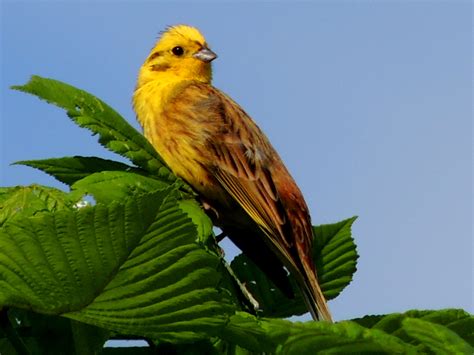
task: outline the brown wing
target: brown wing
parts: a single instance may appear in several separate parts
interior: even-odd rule
[[[199,160],[200,164],[218,181],[221,186],[246,212],[267,236],[271,247],[281,257],[284,264],[293,271],[299,282],[317,305],[322,303],[317,299],[322,297],[324,305],[318,307],[318,314],[321,307],[326,307],[317,282],[311,257],[312,229],[307,208],[301,193],[276,152],[253,120],[230,98],[216,89],[206,84],[195,83],[185,87],[173,100],[175,107],[183,102],[190,112],[187,116],[195,121],[188,123],[188,127],[205,133],[208,137],[205,144],[206,153]],[[311,296],[315,287],[319,294],[316,300]],[[202,122],[206,127],[201,126]]]
[[[283,163],[262,132],[249,116],[230,98],[213,87],[203,84],[192,84],[183,89],[174,100],[174,106],[179,106],[179,102],[186,103],[195,121],[188,123],[188,128],[203,131],[202,127],[193,127],[196,121],[201,122],[206,126],[212,125],[212,132],[205,128],[209,135],[206,144],[206,149],[208,153],[201,156],[200,162],[220,184],[240,205],[270,239],[273,245],[288,261],[294,263],[289,251],[293,244],[291,233],[284,233],[289,222],[279,192],[271,172]],[[207,121],[212,117],[212,122]],[[311,238],[307,241],[311,244]]]

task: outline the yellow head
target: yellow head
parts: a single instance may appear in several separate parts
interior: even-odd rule
[[[196,28],[184,25],[177,25],[169,28],[163,33],[147,58],[140,71],[139,78],[139,85],[152,80],[174,79],[183,80],[196,80],[209,83],[212,77],[211,68],[211,61],[218,56],[208,48],[205,38]]]

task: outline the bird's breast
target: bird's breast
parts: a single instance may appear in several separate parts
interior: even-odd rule
[[[185,180],[200,193],[214,199],[212,195],[216,193],[217,183],[210,173],[206,164],[208,154],[207,143],[213,133],[208,124],[198,117],[194,117],[194,113],[192,107],[193,103],[181,100],[173,100],[179,92],[179,85],[162,83],[153,85],[145,90],[137,90],[134,97],[134,104],[138,119],[144,128],[144,134],[165,162],[175,174]]]

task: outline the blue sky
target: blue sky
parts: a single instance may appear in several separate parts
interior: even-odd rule
[[[360,216],[353,230],[360,256],[358,270],[352,283],[330,306],[337,320],[365,315],[405,311],[412,308],[431,309],[458,307],[473,311],[472,172],[472,43],[471,2],[371,1],[225,3],[113,2],[5,1],[1,2],[1,65],[0,186],[37,183],[67,188],[48,176],[29,168],[8,165],[17,160],[79,155],[95,155],[114,159],[118,157],[100,147],[89,133],[70,122],[63,112],[32,97],[7,89],[11,85],[25,83],[32,74],[55,78],[86,90],[105,100],[138,128],[131,106],[131,98],[138,70],[158,35],[168,25],[185,23],[199,27],[219,57],[214,63],[214,84],[234,98],[257,121],[280,153],[306,197],[315,224],[333,222],[355,215]]]

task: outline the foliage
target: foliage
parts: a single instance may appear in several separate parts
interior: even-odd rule
[[[64,109],[73,121],[96,134],[104,147],[130,160],[130,165],[100,158],[79,156],[17,162],[46,172],[70,187],[68,192],[37,185],[0,188],[0,354],[62,354],[149,354],[164,353],[187,354],[252,354],[257,353],[304,354],[327,353],[473,353],[474,318],[463,310],[419,311],[367,317],[330,324],[326,322],[295,322],[279,319],[305,313],[306,308],[290,274],[296,297],[287,299],[245,255],[239,255],[229,265],[225,262],[213,233],[211,222],[195,199],[195,195],[185,183],[171,173],[153,147],[114,110],[92,95],[56,80],[33,77],[28,84],[14,88],[37,96]],[[337,223],[315,227],[314,258],[323,292],[329,300],[337,297],[352,280],[358,256],[351,232],[354,217]],[[103,348],[107,339],[146,339],[150,347],[136,348]]]

